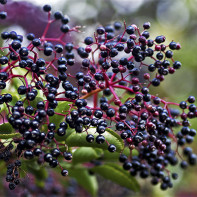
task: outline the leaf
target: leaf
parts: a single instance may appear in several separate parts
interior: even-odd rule
[[[65,115],[69,113],[67,111],[69,110],[70,106],[69,107],[70,102],[65,101],[63,102],[58,103],[58,105],[55,110],[55,112],[63,114],[65,114]],[[62,122],[64,120],[65,116],[60,116],[62,115],[55,114],[55,115],[49,118],[50,122],[52,122],[56,124],[56,127],[59,127],[60,122]]]
[[[105,150],[108,149],[108,146],[106,142],[102,143],[104,144],[99,144],[95,141],[91,143],[87,142],[86,139],[87,133],[85,132],[81,133],[77,133],[73,130],[68,130],[67,133],[65,141],[66,145],[70,146],[71,147],[91,147],[105,149]],[[105,138],[109,143],[110,144],[114,144],[116,147],[117,148],[117,152],[120,152],[124,147],[124,143],[120,136],[117,133],[110,129],[106,129],[105,133],[103,135]],[[98,135],[98,133],[96,133],[96,128],[92,128],[88,129],[88,134],[90,134],[94,135],[95,139]]]
[[[8,139],[22,136],[19,134],[21,133],[14,133],[10,134],[0,134],[0,139]]]
[[[98,185],[96,177],[93,175],[91,175],[89,174],[87,169],[83,168],[75,168],[67,170],[69,171],[69,176],[70,176],[76,179],[79,184],[80,185],[93,196],[96,196],[98,188]]]
[[[73,154],[73,157],[72,162],[74,165],[78,163],[83,163],[88,162],[99,157],[99,156],[95,150],[93,148],[89,147],[80,147],[82,148],[78,148]]]
[[[96,166],[90,170],[104,177],[105,178],[110,180],[120,185],[136,192],[139,191],[140,187],[138,183],[135,178],[130,175],[128,171],[125,171],[122,167],[117,164],[112,163],[108,163],[100,166]]]
[[[94,149],[99,156],[100,158],[102,156],[104,152],[103,149],[98,148],[94,148]]]
[[[35,107],[33,108],[37,108],[37,104],[39,101],[43,101],[43,98],[42,97],[38,97],[38,96],[32,101],[28,101],[30,102],[30,106]],[[27,100],[26,100],[24,104],[25,107],[29,106],[29,104]],[[25,97],[24,97],[23,100],[27,98]]]
[[[20,133],[16,133],[14,129],[13,128],[10,123],[2,123],[4,124],[0,124],[0,139],[7,139],[15,137],[19,137],[20,135]]]
[[[4,103],[0,105],[0,113],[4,111],[6,109],[6,105]]]
[[[7,123],[0,124],[0,134],[11,134],[14,130],[10,123],[7,122]]]

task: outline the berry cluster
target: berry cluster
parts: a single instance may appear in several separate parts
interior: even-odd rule
[[[17,184],[18,185],[20,183],[19,176],[19,170],[18,172],[20,165],[21,167],[21,161],[17,160],[12,164],[10,164],[7,166],[7,170],[6,181],[9,182],[9,188],[10,190],[14,190]]]
[[[1,37],[8,45],[0,48],[4,55],[0,59],[1,70],[0,77],[0,104],[6,107],[7,113],[4,117],[20,136],[12,139],[13,146],[5,149],[4,144],[1,148],[1,159],[8,161],[10,150],[14,149],[12,159],[17,158],[31,159],[35,157],[42,163],[46,162],[53,168],[60,166],[62,176],[68,176],[68,171],[61,166],[58,160],[62,158],[68,161],[72,160],[72,153],[68,150],[62,151],[61,147],[66,145],[59,142],[59,138],[64,140],[68,129],[78,133],[87,133],[86,139],[88,143],[107,144],[109,152],[115,152],[118,148],[106,140],[104,134],[107,128],[111,128],[120,135],[125,145],[130,151],[130,156],[123,155],[121,150],[119,159],[125,170],[129,170],[132,176],[139,174],[141,178],[152,177],[151,181],[154,186],[160,182],[163,190],[172,187],[171,177],[176,180],[178,175],[167,170],[167,166],[179,164],[178,157],[182,160],[180,164],[183,169],[187,167],[188,163],[192,165],[196,164],[197,156],[193,153],[191,148],[185,146],[193,141],[196,131],[190,128],[189,119],[196,117],[195,97],[191,96],[179,104],[166,101],[150,93],[150,87],[158,87],[168,74],[174,74],[181,66],[181,62],[173,60],[173,52],[181,48],[180,44],[173,41],[168,45],[164,44],[165,36],[158,36],[151,40],[149,34],[150,22],[144,23],[142,33],[136,25],[123,25],[119,22],[103,27],[98,27],[93,37],[85,37],[83,46],[76,46],[72,43],[63,41],[64,37],[74,32],[80,32],[79,26],[73,27],[68,26],[70,20],[67,16],[63,16],[61,12],[55,12],[52,19],[50,5],[44,5],[43,10],[48,13],[48,23],[42,36],[37,39],[33,33],[27,34],[28,46],[23,45],[23,36],[19,35],[14,31],[1,33]],[[18,169],[20,161],[17,161],[13,164],[9,164],[6,180],[10,183],[9,188],[13,190],[18,183]],[[58,20],[62,20],[60,28],[62,34],[57,38],[48,38],[47,33],[50,25]],[[72,75],[68,72],[68,68],[78,64],[80,62],[82,71]],[[178,146],[183,147],[183,155],[187,156],[188,162],[183,160],[178,151]],[[17,79],[17,92],[9,92]],[[96,136],[87,132],[92,127],[96,128]],[[64,121],[56,125],[53,120],[64,117]],[[13,104],[14,97],[18,93],[20,99]],[[138,156],[131,156],[134,149],[138,152]],[[62,103],[66,109],[57,110]],[[174,109],[168,106],[180,107],[180,111]],[[177,127],[182,127],[178,133],[174,133]],[[173,149],[172,143],[177,144],[177,149]]]

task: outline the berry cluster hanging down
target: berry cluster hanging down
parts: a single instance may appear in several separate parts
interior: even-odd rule
[[[192,143],[197,130],[190,128],[189,120],[196,117],[195,97],[190,96],[179,103],[169,102],[150,93],[152,89],[157,89],[159,85],[165,81],[165,76],[175,74],[181,67],[181,63],[173,59],[173,54],[181,48],[180,44],[173,41],[168,44],[165,43],[165,36],[161,35],[151,39],[149,33],[150,23],[146,21],[141,29],[134,24],[128,25],[116,22],[112,25],[98,27],[91,37],[87,37],[77,45],[62,40],[67,36],[77,36],[80,31],[80,26],[70,27],[69,23],[70,19],[59,12],[55,12],[52,16],[50,5],[45,5],[43,9],[48,15],[48,23],[42,35],[38,38],[32,33],[27,34],[28,45],[24,44],[23,37],[14,31],[0,33],[6,45],[0,48],[2,56],[0,58],[0,104],[3,110],[1,112],[2,125],[9,124],[15,131],[13,138],[8,141],[1,140],[0,159],[8,163],[6,179],[9,183],[9,187],[12,191],[20,181],[19,174],[23,160],[36,158],[53,168],[58,167],[64,177],[70,173],[60,165],[59,158],[64,158],[65,162],[70,162],[72,158],[71,150],[62,151],[61,147],[67,147],[67,144],[62,144],[69,128],[76,136],[82,133],[86,133],[86,144],[95,143],[99,146],[106,143],[109,152],[117,152],[117,147],[106,140],[105,135],[106,130],[110,128],[119,135],[124,143],[125,148],[129,148],[130,152],[127,156],[120,151],[119,163],[121,163],[124,169],[130,171],[131,176],[138,175],[142,178],[150,177],[152,185],[160,184],[162,190],[173,187],[171,179],[178,179],[178,174],[168,171],[168,166],[179,164],[184,170],[189,165],[196,165],[197,157],[187,145]],[[61,21],[60,29],[62,33],[61,37],[53,38],[46,37],[51,24],[59,20]],[[81,66],[81,71],[71,75],[68,67]],[[63,119],[57,126],[52,120]],[[6,18],[6,13],[0,13],[0,19]],[[92,128],[96,129],[94,135],[88,131]],[[61,110],[57,112],[58,106],[62,106]],[[17,91],[11,91],[14,86]],[[7,1],[0,1],[4,5]],[[138,153],[132,154],[134,150]]]

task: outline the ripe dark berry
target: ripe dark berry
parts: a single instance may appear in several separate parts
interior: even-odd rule
[[[12,182],[9,183],[9,188],[10,190],[14,190],[16,187],[16,185]]]
[[[187,107],[187,103],[184,101],[182,101],[182,103],[181,101],[179,105],[181,109],[186,109]]]
[[[7,0],[0,0],[0,3],[4,5],[7,3]]]
[[[190,165],[195,165],[197,162],[197,155],[193,153],[189,155],[188,161]]]
[[[125,163],[124,161],[123,168],[126,170],[130,170],[132,166],[132,163],[128,161],[126,161]]]
[[[180,164],[180,166],[182,169],[186,169],[188,167],[188,163],[186,161],[182,161]]]
[[[68,171],[64,169],[61,171],[62,176],[68,176]]]
[[[105,30],[103,27],[98,27],[97,29],[97,33],[100,35],[104,34]]]
[[[62,32],[65,33],[69,32],[70,28],[67,24],[63,24],[60,29],[61,29]]]
[[[172,173],[172,177],[174,180],[178,179],[178,174],[176,173]]]
[[[173,52],[171,50],[167,50],[169,51],[166,51],[165,56],[168,58],[172,58],[173,56]]]
[[[96,138],[96,142],[99,144],[101,144],[105,142],[105,137],[101,135],[98,135]]]
[[[67,133],[66,132],[65,128],[61,127],[59,129],[58,127],[57,134],[57,135],[62,136],[63,136]]]
[[[68,16],[64,16],[61,20],[62,23],[65,24],[69,23],[70,19]]]
[[[30,41],[34,40],[35,36],[33,33],[28,33],[26,36],[28,40],[32,40]]]
[[[111,143],[108,147],[108,151],[111,152],[115,152],[116,150],[116,146],[112,144]]]
[[[27,159],[32,159],[33,157],[33,152],[29,150],[26,150],[24,153],[24,157]]]
[[[190,103],[194,103],[195,101],[195,97],[193,96],[189,96],[188,99],[189,104]]]
[[[169,44],[169,48],[173,50],[175,50],[177,46],[176,42],[172,42]]]
[[[38,155],[42,154],[42,150],[38,148],[37,148],[35,150],[34,148],[33,154],[36,156],[40,156]]]
[[[119,157],[119,161],[123,163],[127,160],[127,156],[123,154],[122,153]]]
[[[114,25],[115,30],[120,30],[122,26],[123,25],[119,22],[115,22]]]
[[[150,22],[147,22],[143,24],[144,29],[149,29],[151,25]]]
[[[154,78],[151,83],[152,83],[153,86],[159,86],[160,84],[160,80],[156,78]]]
[[[48,153],[44,155],[44,161],[49,162],[53,160],[53,158],[51,154],[49,153]]]
[[[94,112],[94,116],[97,118],[101,118],[103,116],[103,112],[101,110],[97,110]]]
[[[164,183],[163,182],[160,186],[161,190],[166,190],[168,188],[168,184]]]
[[[109,108],[106,112],[107,116],[111,118],[112,117],[115,115],[115,110],[113,108]]]
[[[40,46],[41,44],[41,43],[40,39],[36,38],[32,40],[32,44],[36,47]]]
[[[7,12],[1,11],[0,14],[0,19],[4,19],[2,20],[6,19],[7,15]]]
[[[87,142],[92,143],[94,140],[94,136],[92,134],[88,134],[86,137]]]
[[[61,12],[58,11],[54,13],[54,16],[56,20],[62,19],[63,17],[63,16]]]
[[[50,167],[54,168],[58,165],[58,161],[56,159],[52,159],[49,163]]]
[[[155,41],[159,44],[165,41],[165,37],[163,36],[157,36],[155,39]]]
[[[64,152],[63,154],[65,159],[68,160],[72,160],[72,154],[67,152]]]
[[[47,4],[43,6],[43,10],[46,12],[50,12],[51,10],[51,6]]]
[[[4,102],[7,103],[11,102],[12,100],[12,95],[10,94],[5,94],[3,98]]]
[[[178,61],[175,61],[173,64],[173,68],[176,69],[180,69],[182,64]]]
[[[92,37],[86,37],[84,41],[85,44],[88,45],[92,44],[94,41]]]
[[[128,26],[126,29],[126,32],[129,34],[134,34],[135,30],[136,29],[132,26]]]

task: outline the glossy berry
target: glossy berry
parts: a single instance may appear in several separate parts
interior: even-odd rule
[[[96,138],[96,142],[99,144],[101,144],[105,142],[105,137],[101,135],[98,135]]]
[[[92,134],[88,134],[86,137],[87,142],[92,143],[94,140],[94,136]]]
[[[62,176],[68,176],[68,171],[64,169],[61,171]]]
[[[46,12],[52,11],[51,10],[51,6],[47,4],[43,6],[43,10]]]
[[[116,150],[116,146],[112,144],[111,143],[108,147],[108,151],[111,152],[115,152]]]

